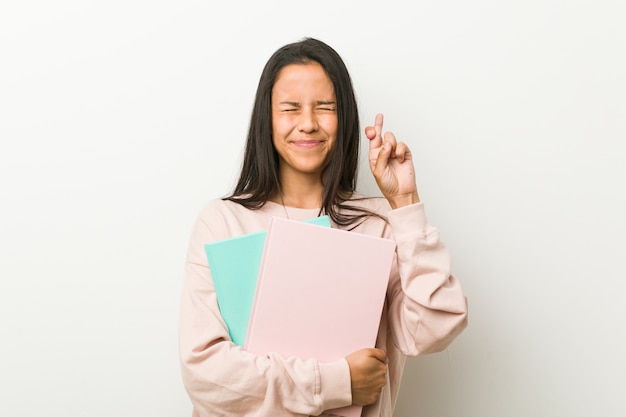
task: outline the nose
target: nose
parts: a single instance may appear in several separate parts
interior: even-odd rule
[[[316,115],[313,109],[303,109],[300,114],[298,125],[298,131],[305,133],[310,133],[315,132],[318,128],[318,124]]]

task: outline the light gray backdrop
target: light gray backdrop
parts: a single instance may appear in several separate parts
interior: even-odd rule
[[[419,189],[431,222],[439,228],[453,255],[453,268],[470,299],[470,326],[445,352],[409,360],[395,417],[434,417],[623,416],[626,366],[624,357],[626,272],[625,170],[626,110],[626,7],[622,1],[368,1],[119,1],[4,2],[0,8],[0,397],[0,416],[189,417],[191,408],[180,379],[177,355],[177,315],[183,265],[191,224],[204,203],[230,191],[238,171],[252,101],[261,68],[274,49],[305,36],[315,36],[333,45],[344,58],[354,78],[364,128],[379,111],[386,115],[386,126],[414,151]],[[363,192],[377,193],[366,168],[359,183]]]

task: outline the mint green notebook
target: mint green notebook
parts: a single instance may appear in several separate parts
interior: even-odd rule
[[[257,280],[265,242],[266,230],[205,244],[205,251],[212,276],[221,315],[226,323],[232,341],[239,346],[243,346],[245,342],[249,319],[255,293]],[[330,227],[330,220],[327,215],[307,220],[307,223]]]

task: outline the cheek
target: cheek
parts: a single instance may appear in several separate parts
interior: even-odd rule
[[[333,115],[329,115],[323,119],[321,121],[322,126],[323,124],[324,129],[327,133],[327,134],[332,136],[336,136],[338,127],[338,121],[337,117],[334,113]]]
[[[272,128],[273,136],[274,138],[278,138],[284,136],[285,136],[289,129],[288,130],[288,125],[287,121],[283,118],[279,117],[275,117],[272,122]]]

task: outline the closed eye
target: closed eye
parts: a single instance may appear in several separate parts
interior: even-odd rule
[[[318,110],[327,111],[336,111],[336,103],[334,102],[318,102],[317,104],[317,108]]]
[[[300,110],[300,104],[297,102],[284,101],[286,102],[283,102],[279,103],[279,107],[281,112],[294,112]]]

